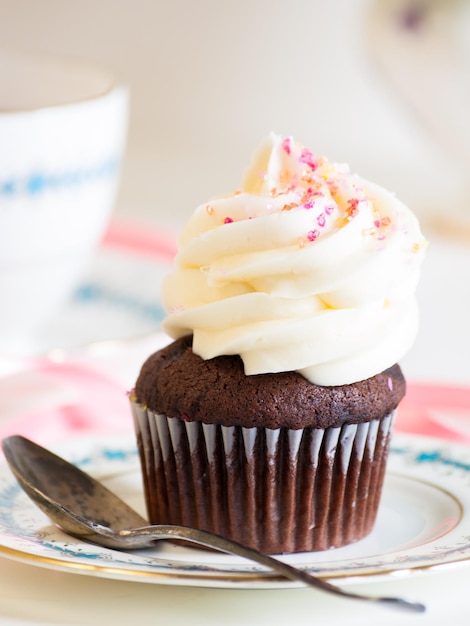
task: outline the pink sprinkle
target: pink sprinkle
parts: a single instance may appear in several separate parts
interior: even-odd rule
[[[307,234],[307,236],[308,240],[313,242],[314,241],[319,237],[320,233],[317,229],[310,231]]]
[[[388,377],[387,382],[388,387],[390,391],[393,391],[393,382],[391,378],[392,377]]]
[[[347,213],[351,218],[356,216],[358,213],[359,198],[350,198],[347,202],[349,206],[347,210]]]
[[[184,312],[185,308],[183,305],[176,305],[169,308],[169,313],[172,314],[176,314]]]
[[[224,224],[232,223],[233,221],[233,219],[229,217],[226,217],[224,220]]]
[[[325,211],[327,215],[331,215],[334,211],[335,210],[335,206],[331,205],[329,205],[325,207]]]
[[[324,214],[322,213],[317,216],[317,222],[320,227],[324,227],[326,223],[326,219]]]
[[[309,201],[309,202],[304,203],[303,207],[306,209],[310,209],[312,208],[314,204],[313,201]]]
[[[380,220],[375,220],[374,223],[374,225],[376,228],[380,228],[381,224]]]
[[[304,163],[309,166],[312,170],[316,170],[316,165],[314,156],[311,151],[306,148],[303,148],[301,154],[299,158],[299,163]]]
[[[291,137],[288,137],[283,140],[282,145],[283,150],[289,155],[291,154]]]

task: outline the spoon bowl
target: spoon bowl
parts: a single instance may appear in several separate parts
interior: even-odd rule
[[[424,612],[424,604],[397,597],[376,597],[347,591],[309,573],[263,553],[215,534],[193,528],[175,525],[149,525],[146,520],[102,484],[74,465],[22,436],[14,435],[3,440],[2,446],[5,457],[14,475],[25,492],[38,507],[59,527],[67,533],[82,540],[118,550],[132,550],[149,547],[164,539],[181,540],[251,560],[284,577],[327,592],[351,599],[367,601],[413,612]]]

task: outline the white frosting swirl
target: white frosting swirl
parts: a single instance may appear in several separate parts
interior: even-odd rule
[[[163,300],[169,314],[163,324],[164,330],[174,338],[193,333],[193,351],[206,360],[219,355],[239,354],[243,360],[246,375],[296,370],[312,382],[322,385],[348,384],[373,376],[400,360],[414,341],[418,325],[418,314],[414,295],[425,245],[416,217],[393,194],[349,172],[348,168],[318,157],[291,139],[271,134],[258,152],[244,180],[241,191],[215,199],[197,208],[181,236],[176,270],[163,283]]]

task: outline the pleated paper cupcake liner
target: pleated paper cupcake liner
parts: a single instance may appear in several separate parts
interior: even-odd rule
[[[189,422],[155,413],[132,401],[132,408],[142,468],[145,497],[150,522],[185,525],[213,532],[270,554],[324,550],[349,544],[367,536],[373,528],[379,505],[394,417],[394,412],[386,417],[357,424],[322,430],[309,427],[300,430],[232,427],[196,422]]]

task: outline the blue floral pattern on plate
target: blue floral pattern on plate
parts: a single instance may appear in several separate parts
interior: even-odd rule
[[[339,579],[343,583],[382,578],[397,573],[403,575],[464,562],[470,558],[470,449],[464,446],[429,438],[394,435],[382,501],[376,526],[369,537],[353,545],[325,552],[281,556],[287,561],[323,577]],[[0,555],[44,567],[111,578],[167,584],[180,584],[204,586],[268,588],[297,585],[271,574],[259,566],[235,557],[165,542],[152,549],[129,552],[119,552],[76,540],[56,528],[20,489],[4,462],[0,467]],[[110,437],[101,436],[79,439],[55,448],[57,452],[97,477],[142,513],[144,508],[139,461],[132,435],[123,436]]]

